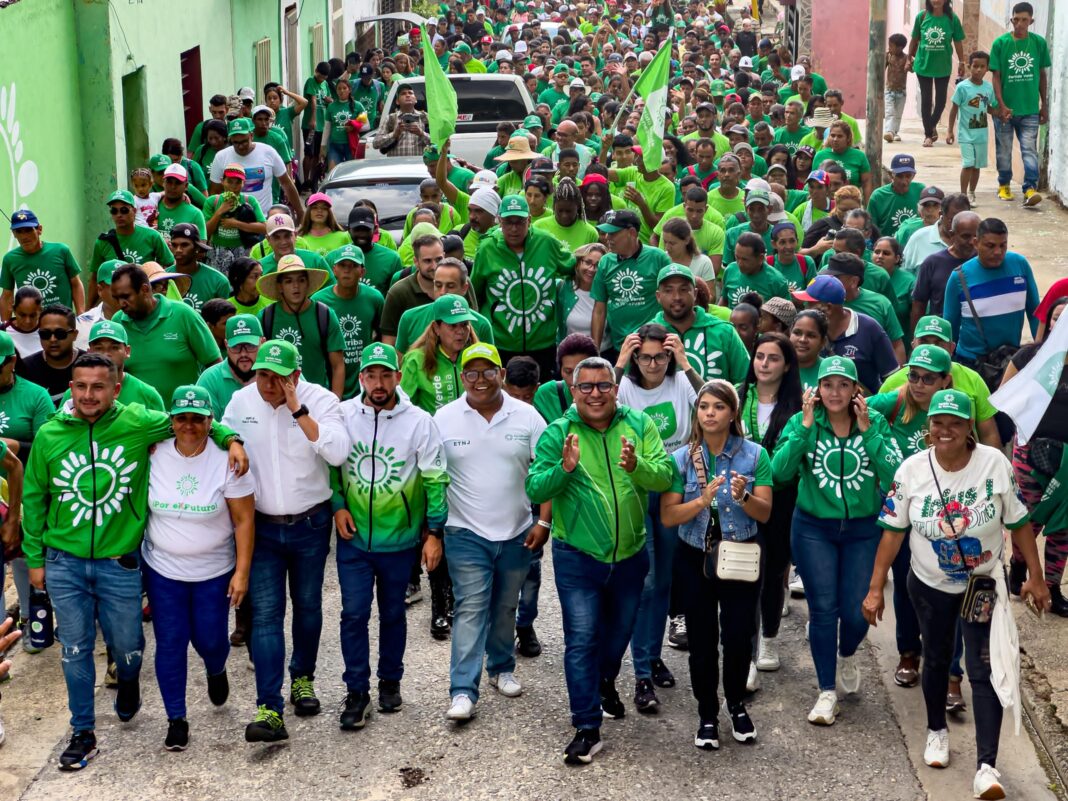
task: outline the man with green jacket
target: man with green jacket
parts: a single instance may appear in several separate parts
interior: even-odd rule
[[[84,353],[74,362],[71,385],[74,413],[58,412],[38,430],[27,466],[23,499],[23,547],[33,586],[43,590],[47,578],[49,594],[61,624],[58,634],[63,647],[62,661],[74,734],[60,759],[60,770],[79,770],[96,754],[94,697],[95,671],[93,654],[98,619],[117,665],[118,690],[114,709],[122,722],[130,721],[140,708],[139,676],[145,642],[142,630],[140,548],[148,511],[149,448],[173,436],[169,415],[137,404],[126,406],[116,401],[119,390],[116,365],[102,354]],[[243,474],[249,467],[242,447],[233,431],[214,424],[210,434],[217,445],[230,448],[230,462]]]
[[[674,469],[654,423],[644,412],[617,405],[615,375],[610,362],[594,356],[577,364],[571,384],[574,403],[562,417],[550,423],[538,441],[534,461],[526,480],[526,491],[532,503],[552,502],[553,563],[563,619],[565,643],[565,673],[575,736],[564,752],[568,764],[588,764],[601,748],[600,730],[603,712],[616,719],[626,714],[614,683],[631,636],[649,560],[645,545],[645,519],[649,491],[664,492],[670,485]]]

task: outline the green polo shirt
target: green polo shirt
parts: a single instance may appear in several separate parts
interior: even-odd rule
[[[626,336],[652,320],[661,309],[656,298],[657,276],[660,270],[672,262],[664,251],[645,245],[641,245],[633,257],[621,259],[617,254],[608,253],[601,258],[591,289],[593,301],[606,303],[606,323],[612,339],[612,348],[620,349]]]
[[[198,264],[195,272],[190,275],[191,281],[190,287],[182,300],[199,313],[207,301],[218,298],[227,299],[233,290],[228,280],[221,272],[205,264]]]
[[[433,304],[424,304],[405,310],[401,316],[399,321],[395,346],[399,353],[405,353],[422,336],[433,320]],[[491,322],[487,318],[476,311],[472,311],[475,317],[471,325],[479,341],[494,344]]]
[[[156,390],[162,398],[170,399],[178,386],[195,382],[203,368],[221,358],[219,349],[210,330],[199,314],[186,304],[155,294],[156,308],[143,320],[134,320],[120,310],[112,319],[125,327],[128,336],[131,354],[125,365],[126,372],[143,380]]]
[[[235,376],[228,360],[224,359],[221,363],[210,366],[202,372],[196,383],[208,391],[211,402],[213,415],[216,420],[221,419],[233,394],[244,386]]]
[[[361,285],[355,297],[348,299],[342,298],[335,293],[336,287],[321,290],[313,295],[312,299],[323,303],[333,310],[338,319],[344,343],[345,381],[344,400],[353,397],[359,392],[360,355],[364,347],[374,339],[378,330],[385,297],[376,289],[368,285]]]
[[[274,303],[273,326],[269,331],[264,318],[267,308],[257,315],[263,325],[265,339],[281,339],[294,343],[301,356],[301,377],[330,390],[329,368],[321,345],[316,307],[314,302],[296,316],[279,305]],[[336,313],[330,308],[327,330],[327,352],[344,352],[345,346],[343,335]]]
[[[28,254],[20,247],[16,247],[4,255],[0,269],[0,289],[13,291],[24,286],[33,286],[42,293],[44,306],[60,302],[69,308],[73,308],[70,280],[79,275],[81,270],[70,249],[63,243],[43,242],[41,249],[33,254]]]

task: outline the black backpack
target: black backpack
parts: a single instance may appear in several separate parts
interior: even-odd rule
[[[316,317],[321,350],[328,377],[330,376],[329,353],[327,340],[329,329],[329,307],[321,302],[315,301]],[[273,329],[277,304],[272,304],[264,308],[262,324],[267,339],[273,338]]]

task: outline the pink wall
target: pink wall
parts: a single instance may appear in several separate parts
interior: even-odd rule
[[[814,71],[826,78],[829,88],[837,88],[843,92],[846,113],[858,118],[865,118],[866,92],[866,72],[869,30],[868,3],[861,0],[851,0],[847,2],[826,2],[815,0],[812,4],[812,54]]]

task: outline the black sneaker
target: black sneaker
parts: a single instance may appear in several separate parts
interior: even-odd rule
[[[386,713],[392,713],[401,709],[402,705],[402,697],[400,691],[400,681],[380,680],[378,684],[378,707],[381,712]]]
[[[638,679],[635,686],[634,702],[639,712],[646,713],[651,713],[656,712],[659,702],[650,679]]]
[[[757,734],[753,723],[748,714],[744,704],[740,703],[732,705],[728,705],[728,710],[733,736],[736,741],[741,743],[752,742],[756,740]]]
[[[364,727],[369,716],[370,696],[368,692],[349,692],[346,696],[343,710],[340,716],[340,728],[344,730],[357,730]]]
[[[264,706],[259,706],[254,721],[247,725],[245,731],[245,741],[250,742],[273,742],[288,739],[288,733],[285,727],[282,715]]]
[[[669,623],[668,642],[670,646],[679,650],[688,650],[688,634],[684,615],[680,615],[671,618]]]
[[[131,680],[119,679],[114,709],[120,721],[125,723],[131,721],[141,707],[141,701],[138,677]]]
[[[714,720],[712,721],[702,721],[694,740],[695,746],[701,749],[708,750],[718,750],[719,746],[718,723]]]
[[[432,574],[430,578],[431,600],[431,616],[430,633],[435,640],[444,640],[448,638],[451,626],[448,614],[449,608],[445,582],[440,577],[436,578]]]
[[[612,719],[621,719],[625,717],[625,707],[616,689],[612,680],[602,679],[600,685],[600,694],[603,713],[608,717]]]
[[[431,620],[430,629],[431,636],[436,640],[444,640],[448,639],[451,627],[447,615],[443,614],[433,616]]]
[[[1011,595],[1018,597],[1021,595],[1023,583],[1027,580],[1027,567],[1025,563],[1010,558],[1009,581],[1009,590]]]
[[[423,599],[422,591],[420,582],[417,581],[408,583],[405,594],[405,604],[410,605],[418,602]]]
[[[294,707],[294,711],[297,716],[309,716],[318,714],[321,708],[319,700],[316,696],[312,679],[308,677],[297,677],[292,680],[290,700]]]
[[[1064,597],[1060,585],[1048,585],[1051,595],[1052,602],[1051,611],[1052,613],[1062,617],[1068,617],[1068,601]]]
[[[599,729],[578,729],[573,739],[566,748],[564,760],[567,765],[582,765],[591,763],[593,757],[602,749],[602,743],[600,738]]]
[[[653,684],[661,688],[673,688],[676,683],[675,677],[665,664],[661,659],[652,659],[650,663]]]
[[[168,719],[168,729],[165,744],[165,750],[179,752],[187,749],[189,738],[189,728],[188,723],[185,718]]]
[[[229,686],[227,673],[224,669],[221,673],[207,676],[208,697],[214,706],[222,706],[227,701],[229,693]]]
[[[524,627],[517,627],[516,631],[517,651],[520,655],[529,658],[533,658],[538,656],[542,653],[542,648],[532,625]]]
[[[59,762],[59,769],[65,771],[76,771],[86,767],[89,761],[98,754],[94,730],[82,730],[74,732],[67,747],[60,757]]]

